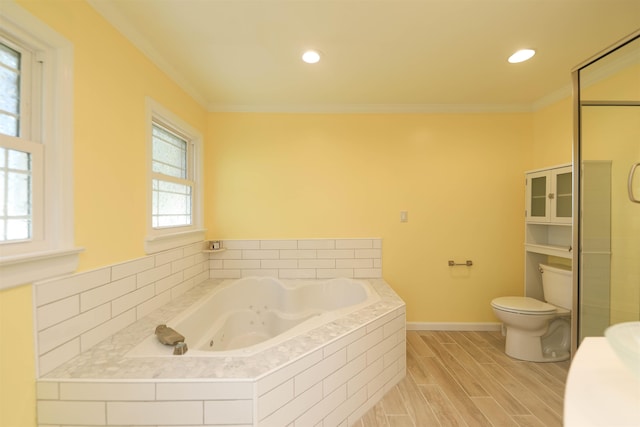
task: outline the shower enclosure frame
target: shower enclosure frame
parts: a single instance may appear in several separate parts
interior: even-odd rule
[[[614,106],[640,106],[640,101],[599,101],[587,103],[582,103],[581,96],[580,71],[622,47],[640,38],[640,29],[624,38],[575,67],[572,71],[572,77],[573,95],[572,99],[573,117],[573,190],[574,197],[573,202],[573,248],[577,248],[572,254],[573,282],[573,303],[571,321],[572,336],[571,341],[571,354],[574,356],[580,341],[580,290],[582,241],[580,237],[582,229],[581,220],[581,212],[582,200],[581,187],[582,143],[582,105]]]

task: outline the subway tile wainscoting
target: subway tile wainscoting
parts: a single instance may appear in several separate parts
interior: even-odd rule
[[[381,239],[314,239],[292,240],[226,240],[222,242],[224,251],[210,253],[211,278],[239,278],[247,276],[268,276],[280,278],[303,278],[318,279],[339,277],[354,278],[382,278],[381,247]]]
[[[39,423],[44,426],[79,425],[308,425],[348,425],[354,423],[405,375],[405,304],[381,278],[380,239],[319,239],[287,241],[246,240],[225,242],[226,252],[202,254],[204,243],[65,278],[56,283],[59,291],[54,297],[48,289],[53,283],[41,284],[36,295],[38,340],[43,339],[40,355],[41,376],[37,386]],[[380,301],[310,333],[292,340],[288,347],[273,348],[257,360],[204,360],[197,358],[146,360],[140,363],[122,358],[122,342],[138,341],[159,321],[169,319],[222,279],[205,280],[221,272],[225,275],[274,275],[282,277],[325,278],[340,276],[367,278],[381,296]],[[225,261],[251,260],[248,269],[233,263],[225,265]],[[229,371],[244,373],[232,379],[222,378]]]
[[[203,253],[204,242],[190,245],[110,266],[34,284],[34,304],[38,374],[44,375],[105,339],[171,301],[210,277],[207,254]]]

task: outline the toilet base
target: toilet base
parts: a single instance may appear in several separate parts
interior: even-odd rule
[[[523,331],[519,329],[507,327],[505,353],[510,357],[521,360],[535,362],[558,362],[570,359],[569,342],[569,331],[565,328],[569,328],[569,323],[567,319],[559,318],[553,321],[548,333],[543,336],[537,336],[533,335],[528,331]]]
[[[570,353],[565,350],[551,350],[543,353],[540,341],[540,337],[535,337],[527,336],[526,339],[514,339],[513,334],[510,341],[507,337],[507,344],[505,348],[505,353],[511,357],[520,360],[534,362],[556,362],[568,360],[570,357]]]

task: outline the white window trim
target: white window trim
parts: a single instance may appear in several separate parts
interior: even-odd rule
[[[203,227],[203,164],[202,135],[194,128],[157,102],[147,96],[146,103],[147,160],[147,181],[148,185],[147,198],[147,236],[145,240],[145,252],[150,254],[197,242],[204,240],[206,231]],[[154,119],[177,128],[180,132],[186,135],[193,144],[194,156],[193,174],[194,188],[192,214],[192,225],[171,228],[153,229],[152,224],[152,164],[152,124]]]
[[[22,285],[74,272],[77,268],[79,253],[83,250],[74,246],[73,187],[73,47],[70,42],[22,8],[10,0],[3,0],[0,18],[0,27],[16,38],[38,48],[38,54],[46,63],[43,73],[43,109],[42,134],[45,138],[44,213],[44,238],[37,250],[24,252],[9,250],[10,246],[0,247],[0,290]]]

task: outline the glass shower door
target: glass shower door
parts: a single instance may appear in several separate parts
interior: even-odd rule
[[[633,202],[633,198],[640,199],[640,165],[634,175],[630,172],[640,160],[640,41],[637,34],[635,39],[613,52],[579,70],[580,93],[580,134],[578,151],[580,164],[579,220],[578,329],[578,344],[586,336],[603,336],[605,329],[612,324],[640,320],[640,203]]]

